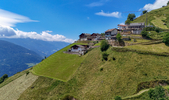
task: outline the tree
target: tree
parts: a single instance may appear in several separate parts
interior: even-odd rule
[[[130,20],[128,18],[125,22],[125,24],[130,24]]]
[[[169,1],[168,0],[167,7],[169,5]]]
[[[128,20],[133,21],[135,19],[136,15],[134,14],[129,14],[127,19],[130,19]]]
[[[105,33],[101,33],[101,36],[105,36]]]
[[[106,40],[102,40],[101,43],[101,48],[100,48],[102,52],[107,50],[109,47],[109,45],[107,41]]]
[[[168,46],[169,46],[169,33],[167,33],[163,38],[163,42]]]
[[[147,10],[145,10],[142,12],[143,14],[147,13]]]
[[[130,24],[130,21],[133,21],[135,19],[136,15],[134,14],[129,14],[126,21],[125,20],[125,24]]]
[[[119,42],[123,39],[121,39],[122,37],[119,32],[116,36],[116,37]]]

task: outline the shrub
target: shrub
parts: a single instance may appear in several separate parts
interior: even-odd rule
[[[107,41],[106,40],[102,40],[101,43],[101,50],[102,52],[107,50],[109,47],[109,45]]]
[[[117,40],[120,42],[122,39],[122,37],[119,32],[116,36]]]
[[[129,41],[131,40],[130,36],[128,37]]]
[[[157,86],[157,88],[156,86],[154,90],[152,89],[151,88],[148,92],[150,98],[154,100],[166,100],[164,99],[165,97],[165,89],[161,86]]]
[[[26,71],[26,77],[29,73],[29,71]]]
[[[147,37],[148,32],[145,30],[144,29],[141,33],[142,37]]]
[[[102,55],[102,59],[106,60],[107,62],[108,57],[109,53],[108,55],[106,52],[103,52]]]
[[[156,27],[155,30],[158,34],[161,30],[160,28]]]
[[[100,71],[103,71],[103,68],[100,68]]]
[[[5,74],[0,78],[0,85],[3,81],[4,82],[5,79],[9,77],[7,76],[9,75]]]
[[[67,95],[61,100],[73,100],[75,98],[73,96]]]
[[[121,100],[123,99],[119,96],[117,96],[113,99],[117,100]]]
[[[168,46],[169,46],[169,33],[167,33],[163,38],[163,42]]]
[[[134,42],[137,42],[136,38],[135,40],[134,38]]]

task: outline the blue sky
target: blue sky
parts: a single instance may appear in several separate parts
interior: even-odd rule
[[[124,23],[129,13],[123,13],[129,11],[136,11],[145,9],[150,10],[156,9],[166,5],[169,0],[1,0],[0,7],[0,37],[13,38],[26,38],[39,39],[47,41],[57,41],[72,42],[78,39],[78,36],[82,33],[101,33],[109,29],[113,28],[117,28],[117,24]],[[138,16],[142,13],[140,12],[133,12]]]

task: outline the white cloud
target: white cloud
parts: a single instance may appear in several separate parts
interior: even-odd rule
[[[120,25],[126,25],[124,23],[120,23]]]
[[[149,4],[151,3],[145,5],[143,8],[143,9],[148,10],[152,10],[160,8],[163,6],[166,6],[168,1],[169,1],[169,0],[156,0],[153,4]]]
[[[1,9],[0,10],[0,25],[7,26],[16,26],[14,25],[18,23],[31,22],[38,22],[35,20],[31,20],[30,18],[17,14],[11,12]]]
[[[60,41],[65,42],[72,43],[76,40],[66,38],[65,36],[57,34],[55,35],[49,34],[53,31],[43,31],[39,34],[36,32],[24,32],[17,29],[17,30],[14,29],[10,27],[2,26],[0,24],[0,38],[28,38],[40,40],[47,41]]]
[[[113,17],[120,18],[121,17],[121,13],[120,12],[116,12],[108,13],[110,12],[106,13],[102,10],[100,11],[102,12],[94,13],[97,15],[109,17]]]
[[[88,21],[90,18],[91,17],[87,17]]]
[[[93,2],[85,6],[92,7],[103,6],[105,3],[109,1],[110,0],[101,0],[97,2]]]

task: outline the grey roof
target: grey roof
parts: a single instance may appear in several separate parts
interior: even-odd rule
[[[130,26],[136,26],[145,25],[145,23],[143,22],[141,23],[130,23],[129,27]]]

